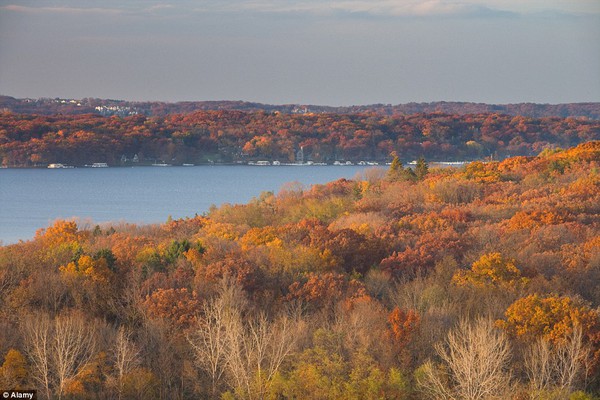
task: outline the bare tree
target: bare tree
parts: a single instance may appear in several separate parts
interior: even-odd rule
[[[114,367],[116,374],[116,383],[118,394],[118,398],[121,399],[123,392],[123,377],[139,364],[140,353],[131,339],[131,333],[127,331],[124,327],[120,327],[115,338],[115,342],[113,350],[114,354]]]
[[[454,400],[455,398],[449,385],[450,384],[447,370],[442,367],[436,366],[432,361],[428,361],[420,367],[416,372],[416,379],[418,387],[425,395],[428,398],[440,400]]]
[[[87,321],[77,315],[59,316],[52,320],[47,316],[43,315],[36,318],[31,318],[25,321],[23,325],[28,355],[32,364],[32,370],[34,378],[43,385],[47,397],[51,398],[51,393],[55,392],[58,398],[62,398],[67,382],[76,377],[91,359],[95,353],[96,344],[95,337]]]
[[[554,392],[561,396],[567,396],[584,380],[587,364],[590,359],[590,349],[584,344],[582,329],[577,325],[571,334],[562,342],[554,344],[542,338],[527,349],[524,358],[524,363],[531,390],[530,391],[531,398],[536,399],[549,392]]]
[[[57,378],[58,396],[60,399],[68,381],[77,376],[82,369],[91,359],[95,353],[96,344],[94,336],[87,322],[81,318],[74,315],[75,316],[57,317],[54,321],[54,333],[51,347],[52,351],[54,369]]]
[[[43,314],[35,318],[31,317],[24,320],[22,325],[26,347],[26,352],[29,358],[31,365],[31,372],[33,379],[43,386],[46,398],[50,398],[52,393],[51,388],[51,351],[52,321],[47,315]]]
[[[196,358],[196,364],[201,368],[207,372],[211,379],[211,386],[213,395],[216,395],[219,382],[220,382],[226,369],[226,365],[225,356],[227,351],[228,341],[228,330],[232,328],[233,322],[239,319],[239,310],[233,303],[238,295],[230,289],[222,288],[219,296],[205,303],[202,310],[202,317],[198,319],[198,322],[195,330],[187,336],[188,341],[194,350]]]
[[[540,339],[525,350],[524,359],[524,364],[529,383],[531,397],[536,398],[537,394],[548,391],[553,384],[554,380],[553,376],[555,367],[550,343],[546,340]]]
[[[511,351],[506,336],[495,328],[491,319],[479,318],[472,324],[465,320],[460,321],[458,327],[449,332],[445,344],[436,345],[436,351],[443,362],[442,368],[437,368],[431,363],[425,364],[418,379],[418,383],[422,390],[434,399],[489,399],[501,396],[505,397],[509,390],[511,377],[508,367],[511,357]]]
[[[217,392],[220,382],[227,376],[229,386],[241,392],[245,398],[264,398],[273,379],[286,357],[293,351],[297,336],[296,328],[300,325],[296,320],[285,315],[270,320],[264,313],[244,321],[245,298],[240,288],[232,284],[228,284],[221,287],[219,296],[206,304],[203,310],[203,317],[199,319],[197,329],[187,337],[195,353],[197,365],[209,374],[212,382],[213,396]]]
[[[294,327],[294,323],[286,316],[281,316],[273,321],[269,320],[265,314],[260,314],[244,326],[240,319],[229,326],[227,340],[228,350],[226,354],[227,370],[235,382],[238,388],[243,388],[245,397],[263,399],[274,377],[284,360],[293,350],[297,336]]]

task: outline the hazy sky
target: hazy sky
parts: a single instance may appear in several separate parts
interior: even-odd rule
[[[550,103],[600,101],[600,0],[184,0],[178,1],[0,0],[0,94],[21,97],[105,98],[135,100],[240,100],[266,102],[340,105],[434,101],[469,101],[493,103],[530,102]]]

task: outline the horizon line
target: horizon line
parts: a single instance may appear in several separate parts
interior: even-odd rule
[[[398,106],[414,104],[434,104],[438,103],[461,104],[472,104],[496,106],[504,106],[530,104],[555,106],[573,104],[600,104],[600,101],[582,101],[560,102],[553,103],[547,102],[526,101],[512,102],[495,102],[452,100],[412,101],[397,103],[367,103],[347,105],[339,105],[293,102],[274,103],[268,102],[236,99],[200,100],[138,100],[95,97],[62,97],[58,96],[54,97],[45,96],[37,97],[17,97],[0,93],[0,97],[8,97],[17,100],[82,100],[86,99],[136,103],[164,103],[168,104],[189,103],[223,103],[225,102],[255,104],[269,106],[309,106],[339,108],[345,108],[375,106]]]

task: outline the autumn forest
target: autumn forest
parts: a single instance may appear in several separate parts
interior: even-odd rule
[[[154,163],[245,163],[258,160],[293,162],[376,161],[389,166],[366,170],[356,178],[307,187],[290,182],[277,193],[266,192],[244,205],[223,204],[203,214],[155,225],[116,223],[87,227],[64,219],[38,231],[34,239],[0,247],[0,389],[36,389],[39,399],[545,399],[594,400],[600,392],[600,120],[585,117],[519,116],[484,111],[403,113],[378,109],[292,113],[279,110],[195,109],[173,115],[154,104],[154,113],[125,116],[69,113],[45,115],[4,110],[0,115],[0,165],[7,167],[44,167],[53,162],[79,166],[99,162],[114,166]],[[473,161],[457,168],[435,168],[431,161]]]
[[[360,177],[307,188],[290,184],[277,193],[264,193],[246,205],[222,205],[203,215],[152,225],[115,224],[84,229],[72,221],[60,221],[38,232],[33,240],[0,247],[0,387],[5,388],[36,388],[41,398],[76,399],[510,399],[593,399],[600,391],[600,170],[599,122],[577,119],[513,117],[495,114],[461,116],[441,114],[385,117],[374,115],[287,115],[262,112],[210,111],[164,117],[35,116],[6,113],[1,117],[0,152],[4,165],[26,166],[54,161],[85,163],[93,156],[116,164],[123,153],[163,159],[234,161],[244,157],[291,158],[296,147],[304,145],[313,160],[356,159],[385,159],[397,153],[388,169],[368,170]],[[401,157],[485,159],[459,168],[435,169],[422,159],[413,170],[403,166]]]
[[[389,115],[374,111],[348,114],[330,113],[315,113],[299,114],[263,111],[210,110],[162,116],[135,115],[126,117],[91,114],[78,115],[60,114],[47,116],[34,114],[0,113],[0,165],[11,167],[46,166],[52,162],[80,166],[102,161],[112,166],[130,166],[134,157],[140,165],[162,161],[170,164],[239,163],[260,160],[287,162],[308,161],[332,164],[336,161],[358,162],[363,161],[390,162],[392,153],[396,152],[404,163],[423,157],[430,161],[499,160],[512,156],[532,156],[549,147],[571,147],[583,142],[600,139],[600,121],[583,117],[545,117],[539,118],[492,113],[469,114],[427,113]],[[298,161],[295,156],[301,147],[305,157]]]

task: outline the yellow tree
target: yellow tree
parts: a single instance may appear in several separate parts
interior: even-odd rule
[[[598,330],[600,320],[598,311],[592,309],[582,301],[565,296],[540,297],[537,293],[517,300],[507,309],[504,320],[497,321],[498,325],[507,331],[510,335],[528,340],[540,338],[556,343],[564,341],[572,334],[575,327],[580,326],[584,334],[591,335]]]
[[[10,349],[5,356],[5,360],[0,369],[0,387],[7,389],[22,389],[27,382],[29,375],[29,367],[26,359],[17,349]]]
[[[115,274],[109,269],[107,258],[101,257],[96,259],[87,255],[81,255],[78,259],[60,267],[59,268],[61,278],[65,283],[78,306],[89,310],[95,313],[104,313],[111,309],[116,292],[115,285]]]
[[[500,287],[506,289],[514,289],[527,283],[527,278],[523,278],[519,269],[517,268],[513,259],[505,258],[499,253],[495,252],[482,255],[478,260],[473,263],[470,270],[460,270],[455,273],[452,280],[454,283],[460,286],[470,285],[478,287]]]

